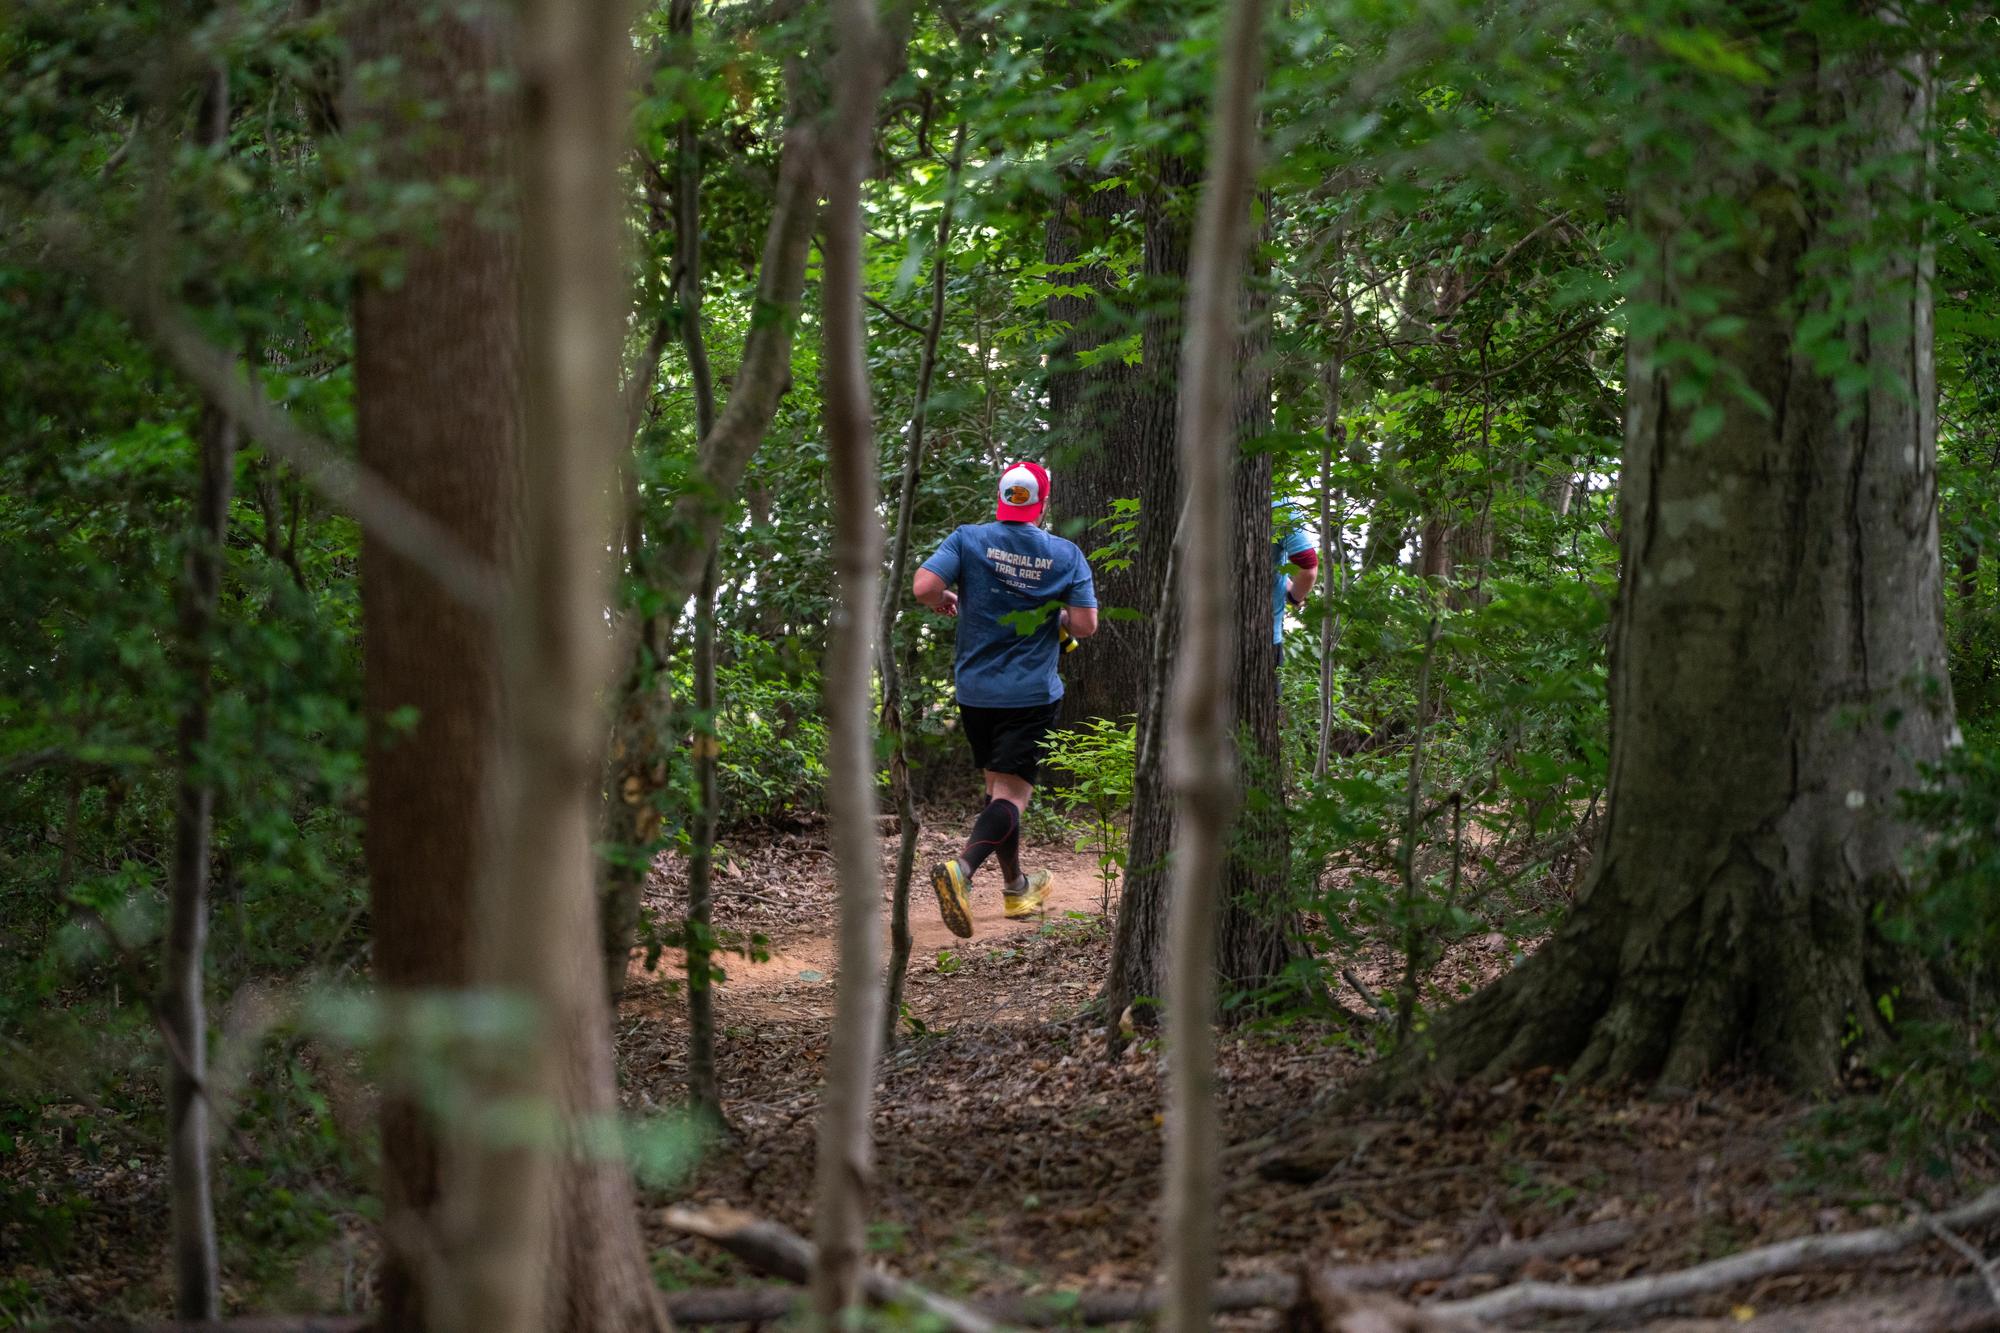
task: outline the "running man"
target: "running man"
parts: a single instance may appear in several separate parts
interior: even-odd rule
[[[1045,738],[1055,722],[1063,687],[1058,675],[1059,630],[1079,640],[1095,633],[1098,621],[1092,572],[1077,545],[1038,527],[1049,495],[1049,474],[1036,462],[1016,462],[1004,469],[999,481],[995,522],[959,526],[913,576],[913,596],[931,611],[956,618],[955,683],[962,725],[988,796],[958,857],[932,867],[932,882],[945,925],[963,939],[973,935],[969,890],[972,877],[989,855],[997,857],[1003,880],[1003,907],[1007,918],[1032,916],[1049,896],[1050,872],[1023,873],[1019,857],[1020,818],[1029,804]]]

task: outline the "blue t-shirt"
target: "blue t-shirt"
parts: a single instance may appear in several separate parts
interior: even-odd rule
[[[1284,636],[1285,590],[1288,576],[1286,570],[1292,556],[1314,550],[1314,541],[1306,525],[1305,517],[1296,505],[1288,501],[1278,501],[1273,503],[1273,544],[1274,560],[1277,571],[1273,591],[1274,643],[1282,644]]]
[[[1031,524],[997,521],[959,526],[922,566],[958,590],[955,669],[958,703],[975,707],[1026,707],[1050,704],[1061,698],[1064,690],[1057,672],[1058,646],[1057,612],[1051,609],[1024,634],[1019,621],[1003,619],[1050,605],[1096,608],[1093,577],[1085,557],[1075,544]]]

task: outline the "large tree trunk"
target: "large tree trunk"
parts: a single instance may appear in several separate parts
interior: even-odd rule
[[[577,1126],[615,1112],[609,1027],[596,972],[586,813],[600,735],[593,703],[601,651],[603,498],[611,490],[608,447],[623,423],[613,384],[623,304],[614,173],[624,132],[627,26],[621,4],[526,6],[521,81],[532,116],[524,143],[500,73],[511,66],[503,15],[380,2],[356,16],[358,58],[397,57],[397,76],[359,108],[382,137],[386,181],[456,176],[478,182],[482,207],[507,198],[516,142],[527,170],[520,240],[534,258],[523,285],[514,229],[482,222],[474,205],[446,208],[435,244],[406,243],[398,284],[365,283],[357,303],[357,378],[362,459],[478,558],[513,569],[517,532],[522,546],[505,652],[497,623],[447,594],[428,570],[392,554],[373,532],[363,537],[370,754],[369,857],[376,979],[390,1005],[478,980],[526,991],[543,1015],[533,1057],[517,1062],[518,1090],[557,1108],[560,1143],[575,1149]],[[537,1144],[510,1151],[472,1136],[455,1142],[447,1180],[439,1132],[407,1084],[388,1089],[383,1112],[385,1270],[381,1324],[385,1329],[542,1327],[623,1331],[661,1326],[625,1169],[620,1160]],[[528,369],[531,451],[523,451],[518,411],[521,367]],[[389,720],[411,708],[417,723],[405,736]],[[474,874],[493,886],[475,907]],[[434,107],[436,118],[411,124],[408,114]]]
[[[1288,914],[1280,907],[1286,891],[1289,845],[1278,682],[1280,646],[1273,643],[1271,601],[1275,579],[1272,510],[1274,457],[1267,449],[1243,449],[1273,429],[1269,282],[1259,273],[1243,304],[1247,315],[1235,341],[1232,421],[1238,456],[1232,469],[1229,569],[1235,650],[1231,684],[1231,714],[1239,780],[1246,795],[1231,832],[1223,874],[1216,961],[1224,992],[1254,990],[1276,979],[1297,954]]]
[[[1155,447],[1167,453],[1148,471],[1140,527],[1141,580],[1162,590],[1148,627],[1149,653],[1138,708],[1138,737],[1126,877],[1119,903],[1106,1001],[1110,1042],[1118,1045],[1120,1020],[1129,1005],[1142,1023],[1167,989],[1168,853],[1174,829],[1165,720],[1175,663],[1192,660],[1181,640],[1180,605],[1173,585],[1186,573],[1180,468],[1171,466],[1177,431],[1162,431]],[[1231,735],[1247,740],[1246,779],[1275,784],[1281,775],[1275,647],[1271,641],[1271,594],[1275,573],[1271,548],[1272,461],[1268,454],[1243,459],[1232,475],[1229,574],[1238,633],[1231,675]],[[1287,844],[1282,804],[1252,812],[1231,842],[1216,962],[1221,977],[1235,989],[1271,979],[1292,958],[1292,947],[1270,906],[1284,884]],[[1236,340],[1232,420],[1239,444],[1270,429],[1269,317],[1259,296],[1247,304],[1246,334]],[[1179,210],[1163,202],[1150,211],[1147,268],[1163,274],[1187,270],[1187,233]],[[1180,325],[1162,316],[1147,334],[1147,358],[1180,355]],[[1164,176],[1189,189],[1184,167]]]
[[[366,528],[361,558],[369,803],[364,847],[369,877],[373,979],[391,1014],[426,991],[464,987],[469,982],[472,894],[481,830],[477,794],[484,789],[500,698],[498,626]],[[471,554],[498,568],[509,564],[516,501],[516,245],[511,229],[481,224],[470,206],[444,209],[435,242],[403,244],[397,282],[363,281],[355,305],[357,431],[361,462]],[[418,0],[380,0],[355,11],[352,37],[358,102],[348,123],[381,136],[378,188],[449,177],[473,181],[488,199],[502,191],[514,128],[512,101],[493,91],[508,59],[493,17],[428,20]],[[433,1328],[444,1318],[429,1302],[433,1258],[440,1243],[441,1142],[412,1082],[390,1079],[381,1109],[384,1208],[380,1322],[389,1333]],[[426,103],[441,109],[432,123],[414,123],[409,108]]]
[[[1053,475],[1052,527],[1077,541],[1087,554],[1111,539],[1101,521],[1112,515],[1115,500],[1140,498],[1148,464],[1161,448],[1147,428],[1170,416],[1174,393],[1172,377],[1154,364],[1129,365],[1115,354],[1084,367],[1082,359],[1125,334],[1135,314],[1107,264],[1083,262],[1088,253],[1115,243],[1116,229],[1135,207],[1131,192],[1123,188],[1099,188],[1093,175],[1079,170],[1065,177],[1066,191],[1056,200],[1046,231],[1045,258],[1050,265],[1079,265],[1058,279],[1063,286],[1088,289],[1050,297],[1048,317],[1065,328],[1048,377],[1050,435],[1047,456]],[[1152,637],[1145,621],[1106,615],[1088,647],[1064,659],[1063,726],[1097,718],[1120,718],[1136,712]],[[1159,588],[1143,583],[1138,566],[1099,561],[1094,568],[1100,606],[1150,613]],[[1181,274],[1173,273],[1170,296],[1150,295],[1179,302]]]
[[[1242,521],[1245,488],[1236,487],[1237,522],[1231,524],[1231,470],[1250,471],[1236,455],[1243,417],[1243,379],[1235,377],[1236,411],[1231,402],[1237,331],[1255,171],[1256,99],[1260,63],[1261,0],[1236,0],[1230,12],[1217,82],[1208,175],[1192,250],[1180,420],[1181,452],[1189,496],[1183,588],[1187,663],[1175,685],[1169,765],[1179,825],[1172,879],[1172,982],[1168,994],[1169,1086],[1163,1212],[1167,1289],[1162,1326],[1175,1333],[1209,1328],[1216,1259],[1217,1163],[1213,1020],[1216,996],[1217,911],[1227,828],[1238,797],[1229,731],[1232,693],[1228,667],[1244,634],[1270,648],[1268,622],[1251,629],[1240,608],[1242,548],[1253,525]],[[1268,597],[1270,461],[1262,454],[1262,548],[1258,551]]]
[[[598,700],[609,666],[603,616],[611,592],[604,554],[625,423],[616,385],[627,296],[621,252],[618,170],[626,139],[630,15],[624,0],[526,0],[520,7],[522,122],[520,237],[522,488],[517,563],[503,626],[503,728],[487,811],[492,819],[475,925],[475,978],[484,986],[525,998],[536,1017],[524,1056],[500,1069],[489,1090],[504,1105],[541,1108],[544,1133],[526,1140],[480,1132],[477,1116],[457,1140],[459,1175],[450,1182],[467,1211],[467,1232],[451,1237],[445,1257],[463,1328],[474,1329],[652,1330],[667,1325],[653,1285],[625,1162],[602,1150],[603,1126],[619,1114],[609,1015],[598,972],[591,816],[603,735]]]
[[[1851,1033],[1880,1034],[1879,999],[1896,994],[1902,1011],[1926,994],[1925,976],[1881,931],[1877,912],[1898,893],[1909,830],[1897,817],[1897,794],[1942,752],[1953,726],[1941,618],[1929,251],[1907,220],[1925,190],[1923,132],[1931,100],[1926,62],[1885,56],[1900,30],[1885,21],[1870,51],[1818,43],[1797,5],[1757,10],[1786,64],[1770,88],[1741,93],[1777,133],[1803,133],[1781,119],[1802,105],[1816,121],[1804,181],[1740,163],[1714,130],[1690,125],[1700,180],[1635,180],[1645,284],[1639,300],[1673,317],[1666,334],[1631,344],[1621,523],[1624,566],[1612,655],[1613,744],[1605,825],[1590,882],[1561,933],[1523,967],[1443,1019],[1435,1069],[1447,1077],[1555,1063],[1584,1078],[1642,1077],[1681,1088],[1735,1058],[1800,1088],[1834,1083]],[[1693,338],[1724,367],[1737,367],[1765,410],[1718,382],[1704,389],[1664,345]],[[1835,369],[1863,369],[1865,387],[1843,397],[1810,328],[1829,320]],[[1740,231],[1686,241],[1683,230],[1717,215],[1743,219]],[[1723,319],[1688,297],[1721,298]],[[1853,256],[1857,235],[1882,248]]]
[[[837,36],[834,123],[828,133],[823,279],[825,414],[835,534],[833,552],[839,590],[827,660],[825,685],[829,740],[827,785],[840,898],[839,969],[834,1020],[817,1143],[812,1301],[816,1315],[830,1324],[860,1301],[867,1187],[872,1175],[871,1095],[881,1043],[880,879],[875,821],[875,764],[870,723],[870,673],[882,547],[877,463],[862,316],[863,250],[862,188],[873,145],[876,109],[887,61],[874,0],[838,0],[833,11]]]
[[[1165,763],[1166,707],[1180,635],[1180,599],[1175,589],[1180,566],[1182,492],[1175,399],[1171,394],[1143,397],[1146,449],[1139,472],[1141,505],[1133,557],[1140,587],[1150,590],[1150,616],[1141,622],[1147,647],[1137,699],[1136,757],[1126,870],[1121,891],[1105,998],[1110,1042],[1118,1045],[1122,1012],[1130,1005],[1142,1022],[1157,1018],[1150,1005],[1161,995],[1167,960],[1167,863],[1175,819]],[[1185,282],[1188,264],[1189,228],[1184,200],[1198,178],[1185,158],[1161,159],[1144,211],[1144,268],[1146,289],[1154,293]],[[1144,306],[1141,358],[1159,379],[1181,364],[1182,308],[1176,300],[1151,300]]]

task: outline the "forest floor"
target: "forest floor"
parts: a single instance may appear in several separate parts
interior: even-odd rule
[[[1466,1295],[1520,1276],[1593,1284],[1673,1270],[1774,1240],[1876,1226],[1967,1197],[1996,1173],[1986,1160],[1920,1186],[1826,1127],[1824,1110],[1739,1081],[1675,1102],[1650,1102],[1620,1090],[1570,1088],[1546,1072],[1400,1109],[1338,1105],[1370,1058],[1378,1028],[1356,1008],[1223,1032],[1217,1093],[1226,1153],[1219,1235],[1227,1275],[1297,1272],[1299,1265],[1443,1255],[1611,1220],[1631,1226],[1628,1240],[1588,1257],[1536,1262],[1508,1277],[1465,1276],[1402,1289],[1407,1298]],[[1093,1004],[1111,946],[1095,856],[1029,840],[1028,862],[1054,870],[1054,891],[1044,917],[1006,922],[990,869],[975,884],[975,938],[953,938],[939,922],[924,872],[957,845],[959,813],[928,815],[912,898],[913,948],[904,1023],[877,1085],[877,1177],[871,1201],[873,1260],[940,1293],[987,1298],[1145,1285],[1154,1275],[1163,1085],[1159,1044],[1143,1034],[1112,1061]],[[837,973],[832,859],[823,827],[726,836],[716,881],[719,927],[728,935],[765,937],[764,960],[730,958],[717,997],[719,1066],[731,1129],[675,1188],[644,1200],[658,1274],[670,1292],[768,1282],[710,1245],[667,1226],[667,1205],[731,1206],[809,1234],[814,1130]],[[0,1213],[0,1326],[10,1307],[60,1319],[158,1315],[166,1308],[166,1190],[159,1142],[97,1116],[58,1148],[0,1154],[0,1186],[81,1200],[60,1263],[42,1260]],[[1529,1326],[1838,1331],[2000,1328],[2000,1311],[1944,1245],[1928,1243],[1862,1269],[1783,1275],[1631,1319]],[[225,1290],[232,1309],[344,1311],[366,1308],[375,1247],[359,1153],[274,1202],[258,1143],[224,1146],[232,1227],[248,1201],[284,1268],[252,1279],[233,1250]],[[669,1109],[681,1099],[686,1032],[674,958],[651,973],[637,967],[617,1025],[626,1100],[636,1110]],[[1505,968],[1511,946],[1496,934],[1455,945],[1432,977],[1448,993]],[[365,1142],[372,1116],[365,1090],[327,1106],[326,1141]],[[1387,954],[1346,959],[1371,990],[1391,988],[1395,961]],[[651,908],[671,920],[682,870],[664,858]],[[1276,1311],[1221,1319],[1228,1328],[1277,1328]],[[302,1230],[310,1193],[334,1210]],[[134,1082],[134,1097],[156,1099],[150,1075]],[[883,834],[884,872],[891,870],[897,838]]]
[[[1773,1240],[1880,1225],[1903,1218],[1912,1188],[1866,1152],[1811,1175],[1815,1160],[1849,1156],[1826,1136],[1820,1110],[1751,1083],[1720,1085],[1682,1102],[1650,1102],[1623,1091],[1568,1088],[1546,1073],[1404,1109],[1335,1109],[1371,1053],[1373,1020],[1359,1012],[1237,1028],[1222,1034],[1218,1095],[1226,1151],[1220,1236],[1227,1275],[1296,1271],[1302,1261],[1346,1263],[1445,1253],[1615,1219],[1631,1223],[1632,1237],[1613,1251],[1531,1266],[1522,1276],[1595,1283],[1685,1267]],[[975,883],[976,936],[958,941],[940,923],[924,872],[957,846],[955,820],[927,818],[910,905],[914,938],[902,1036],[877,1085],[877,1163],[871,1243],[876,1263],[941,1293],[977,1297],[1143,1285],[1153,1277],[1164,1076],[1157,1042],[1142,1037],[1112,1061],[1091,1003],[1108,966],[1110,942],[1095,856],[1031,842],[1023,860],[1055,871],[1047,917],[1012,923],[999,916],[997,875]],[[810,1234],[814,1126],[835,982],[830,851],[820,830],[743,841],[716,883],[721,926],[768,936],[768,962],[732,960],[718,994],[718,1058],[732,1133],[707,1152],[676,1201],[741,1209]],[[1535,1326],[1782,1330],[2000,1328],[2000,1315],[1957,1257],[1933,1244],[1859,1270],[1788,1274],[1633,1318]],[[636,980],[622,1014],[619,1043],[632,1097],[648,1105],[677,1100],[686,1042],[681,1002],[663,972]],[[761,1279],[708,1243],[673,1232],[657,1209],[648,1213],[663,1282],[670,1288],[752,1284]],[[1484,980],[1506,967],[1507,944],[1496,935],[1456,946],[1432,977],[1450,989]],[[1467,1277],[1418,1285],[1407,1296],[1471,1295],[1504,1279]],[[1350,960],[1370,990],[1392,988],[1396,962],[1388,955]],[[1966,1178],[1932,1182],[1921,1202],[1935,1208],[1975,1192]],[[1219,1321],[1232,1328],[1278,1328],[1276,1311]],[[667,874],[655,910],[676,909]],[[898,840],[883,835],[885,877]]]

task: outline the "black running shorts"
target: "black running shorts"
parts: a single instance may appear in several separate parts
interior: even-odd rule
[[[1032,784],[1036,778],[1046,737],[1055,725],[1060,703],[1021,707],[995,707],[959,706],[962,727],[971,747],[975,765],[981,769],[1017,776]]]

